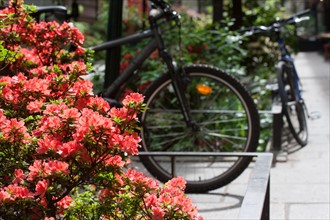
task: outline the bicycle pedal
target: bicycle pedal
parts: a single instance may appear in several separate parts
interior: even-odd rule
[[[312,120],[320,119],[321,117],[321,113],[318,111],[313,111],[314,112],[310,112],[308,115],[308,117]]]

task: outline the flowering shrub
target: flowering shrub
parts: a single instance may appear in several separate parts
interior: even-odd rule
[[[18,0],[12,0],[9,7],[0,11],[0,72],[2,76],[0,80],[0,216],[4,219],[151,219],[199,219],[196,208],[184,194],[185,181],[179,177],[171,180],[163,186],[159,186],[158,182],[128,167],[130,156],[138,154],[138,150],[140,139],[137,132],[137,114],[144,109],[143,96],[132,92],[123,99],[124,108],[111,108],[106,101],[93,95],[91,83],[81,78],[89,68],[90,52],[82,47],[83,35],[75,28],[70,27],[67,23],[60,25],[54,22],[43,22],[37,23],[27,14],[34,8],[25,6]]]

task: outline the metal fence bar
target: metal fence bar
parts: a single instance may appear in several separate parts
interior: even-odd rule
[[[280,100],[275,100],[273,101],[272,110],[273,114],[272,133],[272,149],[278,151],[282,150],[281,149],[282,141],[282,137],[283,119],[282,106],[281,102],[278,101]]]
[[[269,202],[270,196],[269,198],[270,188],[270,171],[272,163],[272,154],[268,153],[267,154],[259,155],[256,160],[254,168],[252,171],[248,184],[247,190],[243,200],[238,219],[242,220],[243,219],[260,219],[265,220],[269,219]]]
[[[138,155],[139,156],[166,156],[170,157],[172,156],[177,157],[177,156],[181,157],[188,156],[188,157],[193,156],[198,156],[196,157],[205,156],[226,157],[234,157],[232,156],[241,157],[258,157],[264,155],[272,155],[271,153],[267,153],[247,152],[168,152],[158,151],[160,152],[154,151],[140,151]]]
[[[238,220],[251,220],[251,219],[255,220],[259,219],[266,220],[270,220],[270,170],[272,165],[273,153],[240,152],[197,152],[139,152],[139,156],[166,156],[171,157],[171,163],[172,175],[175,176],[175,157],[193,156],[200,157],[204,156],[225,157],[256,157],[255,164],[248,182],[247,190],[243,200],[241,208],[239,213]]]

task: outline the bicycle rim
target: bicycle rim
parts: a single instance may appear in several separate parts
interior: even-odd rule
[[[304,101],[298,97],[295,86],[293,78],[293,69],[285,65],[281,67],[281,72],[279,76],[279,85],[280,93],[283,105],[283,111],[285,116],[288,123],[289,128],[294,138],[300,146],[304,146],[307,144],[308,140],[307,117],[307,112],[305,106]]]
[[[259,135],[259,120],[257,111],[252,100],[244,88],[235,80],[224,73],[211,68],[193,67],[185,69],[190,78],[185,86],[185,93],[190,107],[193,120],[198,124],[200,130],[196,131],[187,128],[179,108],[179,104],[168,76],[156,82],[146,94],[146,103],[149,110],[142,115],[141,119],[143,126],[141,134],[143,149],[147,151],[174,151],[197,152],[234,152],[255,151]],[[250,161],[248,158],[226,157],[219,158],[211,157],[198,158],[194,157],[176,157],[175,174],[184,177],[187,182],[187,192],[202,192],[217,188],[227,184],[238,176],[247,166]],[[164,157],[142,157],[142,161],[152,174],[162,181],[166,181],[171,178],[171,159]]]

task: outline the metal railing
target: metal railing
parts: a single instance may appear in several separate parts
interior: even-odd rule
[[[256,219],[269,220],[270,218],[270,172],[272,165],[273,153],[262,153],[246,152],[238,153],[224,152],[220,153],[216,152],[139,152],[139,156],[166,156],[171,158],[171,172],[172,176],[175,176],[175,165],[176,157],[185,157],[189,156],[198,157],[205,157],[209,156],[216,157],[251,157],[255,158],[255,164],[253,168],[252,172],[249,178],[247,189],[242,203],[237,220],[249,219],[258,220]]]
[[[281,151],[282,145],[282,138],[283,118],[282,103],[280,97],[279,98],[278,84],[276,83],[271,83],[273,84],[268,84],[267,86],[271,92],[271,96],[272,101],[271,110],[259,110],[259,114],[267,114],[272,115],[272,136],[270,142],[271,140],[271,149],[269,149],[273,152],[274,151],[278,152]]]

